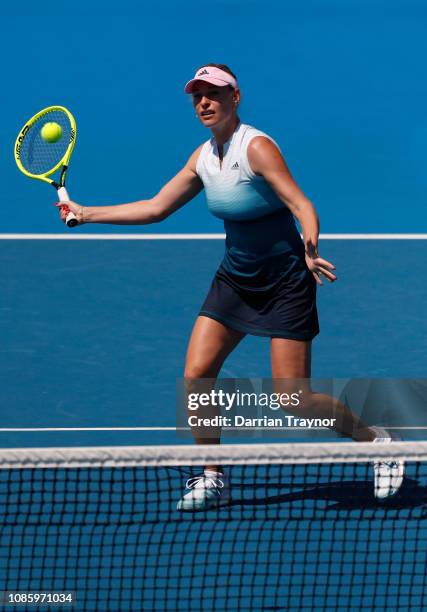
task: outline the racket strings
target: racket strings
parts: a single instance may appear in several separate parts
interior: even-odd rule
[[[38,118],[31,126],[26,133],[21,143],[20,156],[20,160],[25,170],[34,175],[45,175],[50,173],[61,161],[65,155],[69,146],[72,128],[67,114],[59,110],[50,110]],[[42,138],[41,131],[44,125],[50,122],[54,122],[60,125],[62,132],[61,137],[55,142],[48,142]]]

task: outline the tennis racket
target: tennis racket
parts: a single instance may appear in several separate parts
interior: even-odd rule
[[[61,106],[51,106],[40,111],[29,120],[20,131],[16,140],[14,153],[17,166],[26,176],[43,181],[50,184],[57,190],[59,201],[64,202],[70,200],[65,185],[66,174],[76,138],[76,124],[73,116],[67,109]],[[56,133],[61,135],[53,141],[42,137],[43,126],[51,122],[58,125]],[[74,227],[78,222],[76,217],[65,205],[67,227]],[[50,176],[59,171],[59,180],[55,180]]]

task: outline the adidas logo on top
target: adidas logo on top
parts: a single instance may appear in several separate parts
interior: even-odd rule
[[[231,169],[239,169],[239,165],[237,161],[231,166]]]
[[[200,76],[205,75],[210,73],[205,69],[201,71],[196,75],[198,76]]]

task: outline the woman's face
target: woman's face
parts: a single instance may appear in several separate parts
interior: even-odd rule
[[[192,95],[194,108],[201,123],[207,127],[211,128],[229,120],[235,115],[240,97],[238,90],[234,90],[229,87],[218,87],[202,81],[200,81],[194,84],[194,90]]]

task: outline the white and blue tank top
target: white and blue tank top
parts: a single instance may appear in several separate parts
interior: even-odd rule
[[[226,233],[226,252],[222,265],[229,273],[255,280],[272,272],[272,268],[268,264],[275,260],[279,265],[281,270],[291,264],[294,257],[301,259],[304,255],[304,248],[292,214],[263,177],[255,174],[249,164],[247,153],[249,143],[255,136],[263,136],[275,142],[271,137],[249,125],[239,123],[231,138],[224,144],[222,166],[220,162],[217,143],[213,137],[203,145],[196,164],[196,171],[204,185],[208,207],[212,214],[223,220]]]

